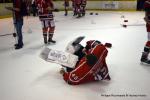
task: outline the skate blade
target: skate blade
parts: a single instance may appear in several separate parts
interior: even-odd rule
[[[149,64],[145,62],[142,62],[140,63],[141,65],[150,66],[150,64]]]

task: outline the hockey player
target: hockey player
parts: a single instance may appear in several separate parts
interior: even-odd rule
[[[81,0],[81,12],[82,16],[85,16],[85,9],[87,2],[87,0]]]
[[[40,20],[42,24],[42,28],[43,34],[44,42],[45,44],[49,43],[47,44],[52,43],[56,43],[56,41],[52,40],[55,28],[54,19],[53,13],[54,7],[52,0],[35,0],[36,3],[38,7],[39,17]],[[47,40],[48,37],[48,42]]]
[[[67,16],[68,14],[69,2],[69,0],[64,0],[65,13],[64,15]]]
[[[145,15],[144,19],[146,23],[146,26],[148,34],[148,40],[145,45],[144,50],[142,54],[141,61],[143,63],[150,64],[150,59],[149,61],[148,56],[150,52],[150,0],[146,0],[144,4]]]
[[[76,7],[75,0],[71,0],[72,2],[72,4],[73,16],[76,16],[77,15],[77,11]]]
[[[81,16],[81,0],[75,0],[75,8],[77,16],[77,18],[80,18]]]
[[[83,53],[84,51],[86,55],[83,57],[81,59],[75,67],[75,68],[68,72],[62,69],[61,72],[63,75],[64,80],[69,84],[76,85],[83,83],[94,81],[105,80],[110,80],[110,77],[108,71],[107,65],[105,60],[107,55],[108,51],[105,46],[106,45],[101,44],[101,42],[93,40],[89,41],[88,41],[86,46],[83,50]]]

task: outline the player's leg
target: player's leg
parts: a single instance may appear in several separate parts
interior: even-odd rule
[[[14,24],[16,29],[18,40],[18,42],[19,43],[15,44],[15,49],[19,49],[23,47],[23,42],[22,29],[23,23],[23,19],[22,19],[20,20],[19,20]]]
[[[79,4],[76,5],[77,9],[77,16],[78,14],[77,18],[81,17],[81,5]]]
[[[148,55],[150,51],[150,41],[147,41],[145,46],[144,49],[144,50],[141,57],[141,62],[149,63],[150,65],[150,62],[148,58]]]
[[[65,14],[63,15],[67,16],[68,14],[69,2],[65,2],[65,6],[64,4],[65,8]]]
[[[86,4],[83,3],[81,6],[81,10],[82,16],[85,16],[85,10]]]
[[[68,9],[65,5],[65,14],[63,15],[67,16],[68,14]]]
[[[49,22],[49,26],[48,37],[48,43],[55,43],[57,42],[52,39],[54,34],[55,27],[54,20],[50,20]]]
[[[42,23],[42,27],[43,35],[44,43],[47,44],[47,33],[48,29],[47,26],[46,22],[47,24],[46,20],[42,20],[41,23]]]

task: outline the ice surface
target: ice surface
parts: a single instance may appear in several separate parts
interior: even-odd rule
[[[143,21],[144,12],[112,12],[108,11],[104,12],[98,12],[98,15],[90,15],[90,10],[85,17],[78,19],[72,16],[72,12],[69,12],[69,16],[64,16],[64,12],[59,12],[55,13],[55,19],[56,29],[55,33],[54,38],[57,42],[56,45],[51,45],[47,46],[47,47],[59,50],[64,50],[68,42],[79,36],[87,36],[81,43],[85,46],[85,41],[93,39],[99,40],[103,43],[108,42],[112,43],[112,47],[109,51],[107,59],[107,63],[109,68],[110,75],[112,79],[111,81],[104,81],[84,84],[75,86],[71,86],[65,83],[62,77],[59,73],[60,65],[44,61],[39,57],[40,51],[46,46],[44,46],[41,28],[41,24],[38,17],[31,17],[25,18],[24,23],[23,29],[24,43],[24,47],[19,50],[15,50],[13,46],[15,43],[14,37],[12,35],[0,37],[0,100],[65,100],[150,100],[150,66],[145,66],[140,64],[140,59],[145,43],[147,40],[147,34],[144,19]],[[7,18],[5,19],[0,19],[0,35],[14,32],[12,18]],[[126,28],[120,27],[124,19],[128,19],[128,24],[133,25]]]

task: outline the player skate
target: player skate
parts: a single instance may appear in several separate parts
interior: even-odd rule
[[[141,60],[141,64],[143,64],[150,65],[150,60],[148,58],[148,52],[143,52],[142,55]]]
[[[51,39],[53,38],[49,38],[48,40],[48,44],[53,43],[55,44],[57,42]]]

